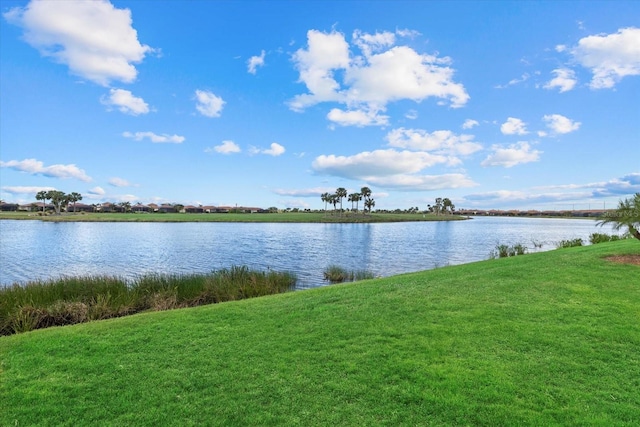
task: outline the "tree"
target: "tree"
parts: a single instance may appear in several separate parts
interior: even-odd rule
[[[371,198],[368,198],[365,202],[365,207],[368,208],[369,212],[370,213],[371,213],[371,209],[375,206],[375,200]]]
[[[179,213],[180,212],[184,209],[184,205],[180,204],[175,204],[174,206],[175,212]],[[237,213],[237,208],[236,211]]]
[[[330,195],[328,192],[324,192],[326,193],[321,194],[321,200],[325,203],[325,207],[324,209],[326,213],[327,208],[327,204],[330,200]]]
[[[635,195],[631,198],[619,201],[618,207],[613,211],[605,213],[604,218],[597,224],[601,226],[605,224],[612,224],[614,230],[619,230],[625,226],[628,230],[629,234],[640,240],[640,193],[635,193]]]
[[[43,206],[43,215],[45,211],[46,201],[48,199],[47,195],[47,191],[40,191],[35,195],[36,200],[42,200]]]
[[[442,200],[442,207],[445,213],[448,213],[453,214],[455,207],[455,206],[449,198],[445,198],[443,199]]]
[[[345,188],[339,187],[336,191],[336,197],[337,197],[340,204],[341,209],[340,210],[342,216],[342,199],[345,197],[347,197],[347,191]]]
[[[124,213],[131,211],[131,203],[127,201],[119,203],[119,205],[122,209]]]
[[[354,210],[353,205],[355,203],[356,203],[356,207],[355,211],[357,212],[358,208],[357,209],[357,204],[361,199],[362,198],[360,193],[350,193],[348,197],[348,202],[349,200],[352,204],[352,210]]]
[[[76,192],[73,192],[68,195],[68,199],[73,205],[73,211],[75,214],[76,210],[76,202],[82,200],[82,196],[81,194]]]
[[[371,201],[371,195],[372,193],[370,188],[365,186],[361,188],[360,193],[362,197],[364,200],[365,208],[367,208],[367,203],[370,199]]]
[[[330,194],[329,197],[329,203],[333,204],[334,208],[334,212],[335,212],[337,204],[339,200],[337,194]]]
[[[56,215],[61,215],[61,209],[67,205],[69,201],[68,196],[63,192],[55,190],[52,190],[47,192],[46,198],[51,201],[55,209]]]
[[[443,206],[443,199],[439,197],[435,199],[435,205],[432,207],[435,214],[438,215],[442,212]]]

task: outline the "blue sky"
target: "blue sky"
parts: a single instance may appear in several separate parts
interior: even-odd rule
[[[640,191],[640,1],[447,1],[194,1],[2,1],[0,24],[0,197],[4,200],[29,204],[38,190],[80,191],[84,203],[128,202],[323,208],[319,195],[343,186],[352,192],[369,185],[378,209],[425,207],[437,197],[450,197],[458,208],[553,209],[612,207],[621,199]]]

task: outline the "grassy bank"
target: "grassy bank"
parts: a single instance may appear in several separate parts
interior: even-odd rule
[[[261,271],[251,270],[245,267],[232,267],[205,274],[145,275],[129,281],[122,278],[106,276],[68,277],[39,281],[33,281],[26,284],[0,288],[0,335],[7,335],[55,326],[60,326],[124,316],[150,310],[157,311],[239,300],[285,292],[293,289],[297,280],[294,275],[287,272]]]
[[[426,425],[521,426],[580,425],[629,426],[640,420],[640,266],[613,263],[603,257],[624,254],[640,254],[640,244],[628,240],[446,267],[423,272],[215,305],[159,312],[0,337],[0,425],[76,426],[89,425],[227,425],[375,426]]]
[[[38,220],[60,222],[66,221],[83,222],[265,222],[288,223],[366,223],[389,222],[426,221],[436,221],[459,220],[467,218],[457,215],[429,215],[401,213],[402,214],[389,213],[357,214],[349,212],[342,215],[335,213],[311,212],[258,213],[249,214],[245,213],[217,213],[207,214],[171,213],[71,213],[59,215],[48,215],[42,216],[37,213],[19,212],[0,212],[0,219],[27,220]]]

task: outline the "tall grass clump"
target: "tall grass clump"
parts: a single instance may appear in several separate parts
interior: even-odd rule
[[[0,335],[8,335],[53,326],[59,326],[123,316],[149,310],[157,311],[250,298],[285,292],[293,289],[297,280],[296,276],[290,272],[257,271],[244,267],[232,267],[205,274],[147,274],[130,281],[121,278],[108,276],[70,277],[30,282],[24,285],[16,284],[0,289]]]
[[[527,253],[527,247],[520,243],[514,244],[516,245],[497,244],[494,249],[489,255],[490,259],[502,258],[511,257],[519,255],[523,255]]]
[[[592,244],[604,243],[606,242],[617,241],[626,238],[626,236],[613,235],[609,235],[604,233],[592,233],[589,238],[589,242]]]
[[[573,239],[570,239],[562,240],[556,243],[556,246],[558,249],[563,248],[567,248],[574,247],[583,246],[584,243],[582,238],[577,238]]]
[[[335,265],[329,265],[323,272],[323,276],[324,280],[333,283],[339,283],[351,281],[356,281],[370,279],[375,278],[374,274],[366,270],[348,270],[342,267]]]

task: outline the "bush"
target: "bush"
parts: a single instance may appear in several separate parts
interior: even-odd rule
[[[583,246],[583,240],[580,238],[574,238],[576,239],[566,240],[562,240],[558,242],[557,241],[556,247],[559,248],[567,248],[572,247]]]
[[[621,240],[623,237],[616,235],[610,235],[602,233],[592,233],[589,238],[590,243],[593,244],[608,242],[613,241]]]
[[[354,281],[370,279],[374,278],[373,273],[365,270],[352,270],[350,271],[336,265],[331,265],[324,270],[323,274],[324,280],[333,283],[339,283],[347,281]]]
[[[516,244],[511,246],[504,244],[497,244],[494,250],[490,254],[490,259],[503,258],[526,254],[528,248],[520,243]]]

